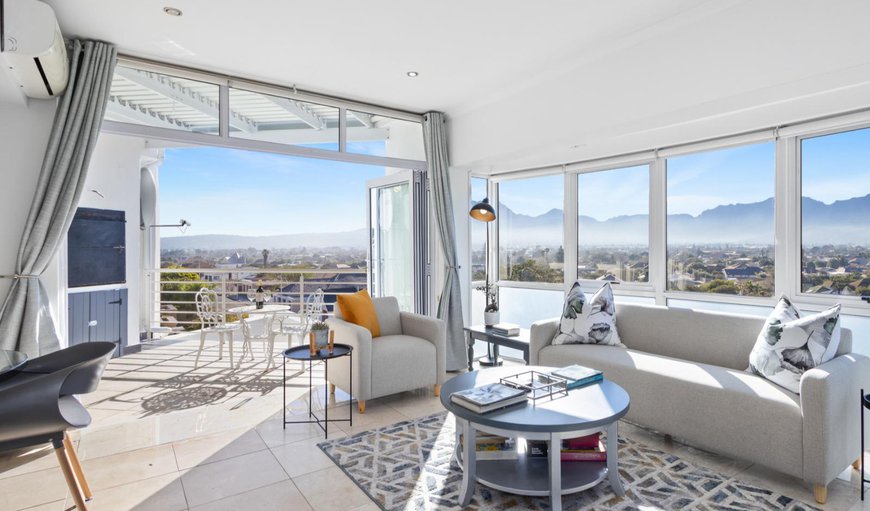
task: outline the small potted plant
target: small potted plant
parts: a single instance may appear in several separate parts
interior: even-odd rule
[[[320,349],[328,346],[329,328],[326,323],[319,321],[312,324],[310,334],[313,344],[313,349]]]
[[[486,304],[484,311],[484,322],[486,326],[491,326],[499,323],[498,292],[497,284],[487,282],[486,284],[476,287],[476,290],[485,292]]]

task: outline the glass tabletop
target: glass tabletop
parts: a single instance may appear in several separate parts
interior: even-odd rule
[[[19,351],[7,350],[0,350],[0,374],[2,374],[13,370],[23,365],[27,360],[27,355]]]

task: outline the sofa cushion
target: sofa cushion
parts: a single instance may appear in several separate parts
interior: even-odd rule
[[[352,294],[341,294],[337,295],[337,299],[338,307],[341,313],[341,318],[351,323],[367,328],[371,333],[372,337],[377,337],[381,335],[380,327],[376,310],[368,291],[364,289]]]
[[[577,363],[603,371],[605,377],[625,388],[632,400],[627,418],[642,425],[682,438],[699,447],[750,459],[766,459],[771,467],[800,477],[802,468],[802,417],[798,396],[764,379],[746,372],[623,348],[593,345],[550,345],[539,351],[538,364],[559,367]],[[776,442],[771,441],[771,431],[776,431]]]
[[[615,316],[616,312],[612,290],[609,282],[602,286],[588,302],[581,288],[580,281],[576,281],[567,295],[560,320],[560,327],[559,332],[553,340],[553,344],[581,344],[622,345],[616,326]]]
[[[403,333],[401,323],[400,311],[397,297],[386,297],[376,298],[373,300],[379,323],[381,336],[390,335],[399,335]]]
[[[617,325],[622,341],[628,348],[742,371],[747,368],[749,355],[764,321],[763,317],[722,313],[684,308],[622,303],[617,305]]]
[[[435,345],[429,341],[416,337],[404,335],[385,335],[372,340],[371,390],[373,398],[383,396],[436,384],[437,378],[436,366],[437,362]]]
[[[753,372],[795,393],[800,393],[800,380],[804,372],[832,359],[838,350],[840,338],[840,304],[817,314],[803,316],[787,297],[783,295],[761,329],[749,358],[750,367]]]

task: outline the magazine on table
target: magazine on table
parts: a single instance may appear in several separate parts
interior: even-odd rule
[[[568,380],[568,389],[574,389],[603,381],[603,373],[599,370],[575,364],[573,365],[557,369],[551,372],[552,375]]]
[[[522,402],[526,402],[526,395],[524,390],[514,388],[498,383],[492,383],[485,385],[453,393],[451,396],[451,401],[456,404],[480,413],[484,413]]]

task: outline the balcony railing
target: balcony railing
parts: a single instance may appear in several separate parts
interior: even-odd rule
[[[309,295],[320,289],[324,290],[325,315],[333,315],[337,295],[356,292],[367,287],[367,275],[364,269],[204,268],[162,268],[147,271],[148,317],[147,327],[149,339],[154,332],[166,332],[198,329],[200,324],[196,314],[195,295],[203,286],[214,291],[217,295],[221,310],[225,312],[235,307],[251,304],[246,292],[250,289],[255,289],[261,280],[263,288],[271,293],[270,303],[287,304],[292,311],[298,311]],[[239,317],[227,314],[226,321],[237,321]]]

